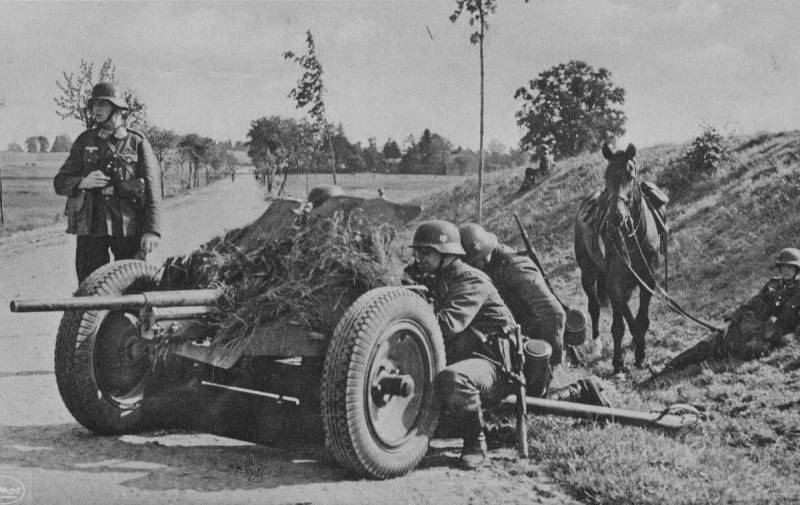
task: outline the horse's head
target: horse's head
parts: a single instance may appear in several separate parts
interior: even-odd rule
[[[609,208],[608,216],[610,224],[614,227],[624,226],[630,222],[630,204],[633,197],[634,182],[637,176],[637,165],[635,160],[636,148],[630,143],[625,151],[612,152],[605,142],[602,146],[602,154],[608,161],[605,177]]]

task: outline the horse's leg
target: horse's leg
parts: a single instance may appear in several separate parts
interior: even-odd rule
[[[624,352],[622,348],[622,341],[625,331],[624,312],[627,305],[621,301],[616,301],[612,299],[612,310],[613,316],[611,330],[613,341],[613,359],[612,357],[613,373],[616,374],[625,373],[624,360]]]
[[[634,323],[631,327],[631,332],[633,336],[635,363],[636,368],[641,368],[644,362],[646,342],[645,337],[650,325],[649,312],[649,306],[652,296],[648,290],[640,288],[639,307],[637,315]]]
[[[599,327],[598,323],[599,319],[600,305],[596,285],[596,276],[587,269],[581,271],[581,283],[588,300],[588,309],[592,325],[592,338],[596,340],[599,336]]]
[[[609,306],[609,300],[608,293],[606,285],[606,280],[605,276],[602,272],[598,272],[596,284],[597,288],[597,294],[600,306]]]

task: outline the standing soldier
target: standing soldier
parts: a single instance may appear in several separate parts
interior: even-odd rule
[[[522,254],[505,245],[500,244],[495,234],[489,232],[476,223],[468,223],[460,227],[461,242],[466,254],[465,261],[472,266],[484,271],[492,281],[522,327],[522,333],[528,337],[546,341],[552,348],[551,363],[554,367],[562,363],[563,355],[563,337],[565,326],[566,314],[562,306],[547,285],[542,274],[537,266],[526,254]]]
[[[458,430],[464,441],[460,458],[461,465],[467,469],[475,469],[483,464],[488,454],[483,426],[482,402],[500,400],[510,392],[509,383],[503,375],[498,340],[505,337],[505,328],[516,325],[513,315],[486,274],[460,260],[464,255],[458,228],[448,221],[433,220],[420,223],[413,236],[414,263],[405,269],[404,278],[412,281],[423,277],[432,295],[435,313],[443,335],[448,366],[435,377],[434,387],[442,409],[441,419],[450,426]],[[595,383],[590,380],[583,380],[560,391],[555,398],[597,404],[605,404]]]
[[[77,235],[75,264],[79,284],[95,270],[110,261],[109,249],[116,260],[144,257],[157,248],[160,240],[159,196],[160,192],[160,167],[149,143],[140,132],[126,128],[123,115],[128,107],[119,88],[111,83],[99,83],[93,87],[88,105],[96,126],[83,132],[75,141],[67,159],[53,180],[56,193],[67,197],[66,213],[68,222],[67,233]]]

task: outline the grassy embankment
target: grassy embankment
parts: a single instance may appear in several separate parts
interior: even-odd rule
[[[0,151],[0,172],[3,188],[2,198],[5,224],[0,229],[0,236],[19,231],[37,228],[65,221],[64,211],[66,199],[54,193],[52,182],[53,178],[66,158],[68,153],[21,153]],[[170,165],[177,168],[166,170],[164,174],[165,197],[170,198],[188,191],[181,186],[181,174],[174,163]]]
[[[800,346],[790,346],[758,360],[706,362],[677,373],[651,376],[676,354],[710,333],[670,311],[656,300],[651,306],[652,323],[646,341],[651,370],[634,370],[624,381],[611,380],[610,308],[601,313],[601,335],[606,345],[601,358],[588,361],[586,370],[572,370],[577,375],[593,373],[603,378],[614,406],[648,411],[676,402],[705,406],[710,418],[700,426],[673,434],[613,424],[602,426],[586,422],[542,416],[530,420],[532,458],[543,463],[553,476],[583,502],[625,504],[744,503],[800,503]],[[725,314],[757,292],[774,271],[770,268],[779,249],[800,244],[800,131],[737,139],[732,158],[712,179],[673,196],[667,211],[672,231],[669,243],[670,293],[693,314],[720,325]],[[580,287],[580,274],[572,253],[572,222],[581,198],[601,187],[605,161],[599,153],[558,162],[554,175],[523,197],[514,195],[521,182],[521,172],[490,174],[486,182],[484,224],[505,242],[522,247],[511,213],[517,213],[526,225],[558,292],[569,304],[585,309],[586,300]],[[471,181],[448,192],[424,200],[427,216],[462,222],[474,219],[476,182]],[[638,157],[643,178],[654,181],[671,158],[681,155],[687,146],[664,145],[641,150]],[[630,346],[630,334],[626,334],[624,346]],[[629,350],[626,361],[632,366],[632,354]],[[503,463],[514,474],[513,463]]]

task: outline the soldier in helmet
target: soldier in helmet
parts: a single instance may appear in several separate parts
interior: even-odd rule
[[[772,349],[783,346],[795,341],[800,330],[800,248],[785,248],[778,253],[774,266],[778,271],[779,276],[771,278],[757,294],[734,311],[730,317],[728,327],[722,331],[688,349],[671,360],[666,367],[675,369],[698,363],[708,358],[733,356],[743,359],[751,359],[769,353]]]
[[[304,203],[297,209],[293,210],[294,213],[303,217],[304,215],[302,223],[305,223],[305,220],[310,212],[315,208],[317,208],[331,198],[346,195],[343,189],[337,185],[322,185],[312,188],[309,192]]]
[[[160,239],[160,168],[149,142],[141,133],[126,127],[124,113],[128,108],[119,86],[104,82],[94,86],[88,103],[94,127],[82,133],[73,144],[69,156],[53,180],[56,193],[67,197],[66,213],[68,222],[67,233],[77,235],[75,267],[79,283],[95,270],[110,260],[109,250],[116,260],[144,257],[158,247]]]
[[[495,234],[489,232],[477,223],[467,223],[460,227],[461,244],[465,251],[465,260],[468,264],[481,270],[488,275],[520,324],[523,334],[531,338],[543,340],[550,344],[552,351],[550,362],[555,367],[563,362],[563,339],[566,317],[565,311],[546,283],[540,270],[527,254],[520,253],[508,246],[500,244]]]
[[[307,197],[307,201],[311,204],[312,208],[317,208],[329,199],[333,197],[346,195],[343,189],[337,185],[322,185],[314,188],[310,191]]]
[[[434,220],[420,223],[413,236],[414,263],[405,269],[404,277],[414,279],[420,276],[426,276],[436,315],[444,340],[448,366],[435,377],[435,392],[442,408],[442,422],[457,430],[464,441],[460,458],[461,465],[468,469],[474,469],[482,465],[487,455],[487,449],[483,426],[482,402],[500,400],[510,391],[499,364],[501,360],[497,345],[498,339],[504,337],[506,327],[517,325],[513,315],[486,274],[462,261],[464,253],[458,228],[448,221]],[[567,397],[559,398],[597,403],[598,392],[592,397],[592,392],[581,386],[566,391]]]

